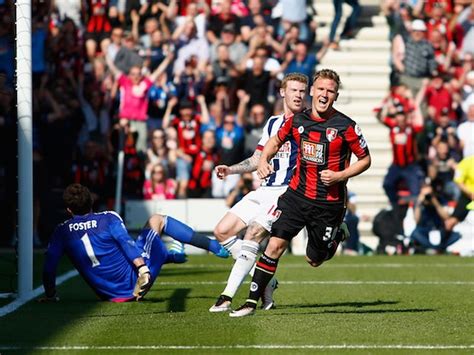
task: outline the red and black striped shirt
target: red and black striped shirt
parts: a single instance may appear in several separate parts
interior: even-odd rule
[[[212,151],[201,150],[199,154],[195,157],[192,168],[191,172],[191,176],[188,187],[193,190],[198,189],[204,190],[210,188],[212,184],[212,173],[219,160],[219,156],[216,152]]]
[[[420,126],[407,125],[404,129],[398,126],[396,119],[389,117],[385,117],[382,122],[390,129],[390,140],[392,145],[393,159],[393,164],[400,167],[404,167],[415,162],[418,154],[417,150],[416,135],[424,128]]]
[[[86,25],[86,32],[93,33],[110,32],[112,29],[109,19],[108,15],[109,7],[109,0],[88,0],[89,14],[89,19]]]
[[[331,186],[326,186],[320,182],[320,173],[324,170],[341,171],[350,165],[351,152],[360,159],[370,154],[367,145],[358,124],[347,116],[337,111],[327,120],[314,117],[309,110],[297,114],[285,122],[278,133],[278,138],[283,141],[293,137],[298,145],[298,152],[296,169],[288,187],[299,195],[317,203],[345,203],[346,197],[346,182],[337,183]]]
[[[196,156],[200,151],[202,142],[202,138],[200,132],[201,123],[200,122],[200,115],[195,115],[191,120],[187,121],[179,118],[175,118],[170,124],[177,130],[178,142],[179,147],[187,154],[192,156]]]

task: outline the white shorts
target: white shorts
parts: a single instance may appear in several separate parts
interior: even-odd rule
[[[288,186],[276,186],[270,187],[264,186],[260,187],[256,190],[251,192],[244,196],[242,200],[232,207],[229,211],[238,217],[247,225],[252,221],[256,222],[266,229],[269,233],[271,231],[272,223],[278,218],[273,215],[276,208],[279,196],[285,192]]]

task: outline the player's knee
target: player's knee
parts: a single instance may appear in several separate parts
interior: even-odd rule
[[[308,245],[306,251],[306,259],[309,264],[314,267],[317,267],[321,265],[324,261],[328,260],[328,255],[330,254],[323,250],[318,249],[314,247],[312,247],[308,242]]]
[[[225,226],[224,224],[220,223],[218,223],[214,229],[213,234],[214,232],[214,235],[219,242],[221,242],[229,238],[232,235],[229,235],[230,229]]]
[[[162,231],[164,227],[164,223],[165,219],[163,215],[159,214],[155,214],[151,216],[148,221],[149,227],[154,230],[161,234]]]
[[[309,264],[309,265],[313,267],[317,267],[321,265],[324,262],[322,261],[318,261],[314,260],[307,256],[305,256],[306,260]]]
[[[262,226],[256,222],[252,222],[248,227],[244,238],[246,240],[250,240],[258,243],[262,242],[265,238],[269,236],[269,232]]]
[[[271,238],[264,252],[266,255],[272,258],[278,259],[285,251],[287,247],[287,243],[285,240],[277,238]]]

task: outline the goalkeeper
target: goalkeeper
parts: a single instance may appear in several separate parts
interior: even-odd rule
[[[91,192],[81,184],[70,184],[62,195],[66,209],[73,217],[58,225],[53,233],[47,250],[43,272],[43,283],[46,296],[39,301],[59,301],[56,291],[56,270],[61,256],[65,253],[88,284],[101,299],[116,302],[139,300],[148,292],[164,264],[169,263],[182,263],[186,261],[186,255],[181,252],[172,252],[167,250],[160,237],[161,233],[169,235],[176,240],[208,250],[220,257],[227,257],[228,253],[217,242],[195,232],[188,226],[170,217],[157,214],[151,216],[135,242],[130,236],[120,216],[112,211],[93,213]]]

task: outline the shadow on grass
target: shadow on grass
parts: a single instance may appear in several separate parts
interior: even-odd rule
[[[345,302],[310,304],[278,305],[278,310],[304,308],[314,308],[318,309],[313,312],[294,313],[278,312],[278,315],[294,315],[299,314],[303,315],[314,314],[372,314],[395,313],[414,313],[433,312],[437,310],[429,308],[393,309],[364,309],[364,307],[391,305],[395,305],[401,303],[398,301],[388,301],[378,300],[374,301],[363,302],[359,301],[351,302]],[[337,308],[335,307],[348,308],[339,310],[333,309],[323,309],[326,308]]]
[[[372,301],[366,302],[362,301],[346,302],[326,303],[304,304],[279,305],[279,309],[290,308],[310,308],[333,307],[351,307],[358,308],[370,306],[392,305],[400,303],[397,301],[388,301],[378,300],[376,301]]]
[[[288,312],[284,312],[274,313],[278,316],[287,315],[295,316],[302,315],[306,315],[329,314],[374,314],[397,313],[416,313],[435,312],[435,309],[426,309],[414,308],[412,309],[385,309],[363,310],[324,310],[312,312],[304,312],[300,313]]]
[[[191,291],[190,287],[185,289],[176,289],[171,296],[168,301],[168,306],[167,308],[168,312],[184,312],[186,309],[186,299],[189,294]]]

